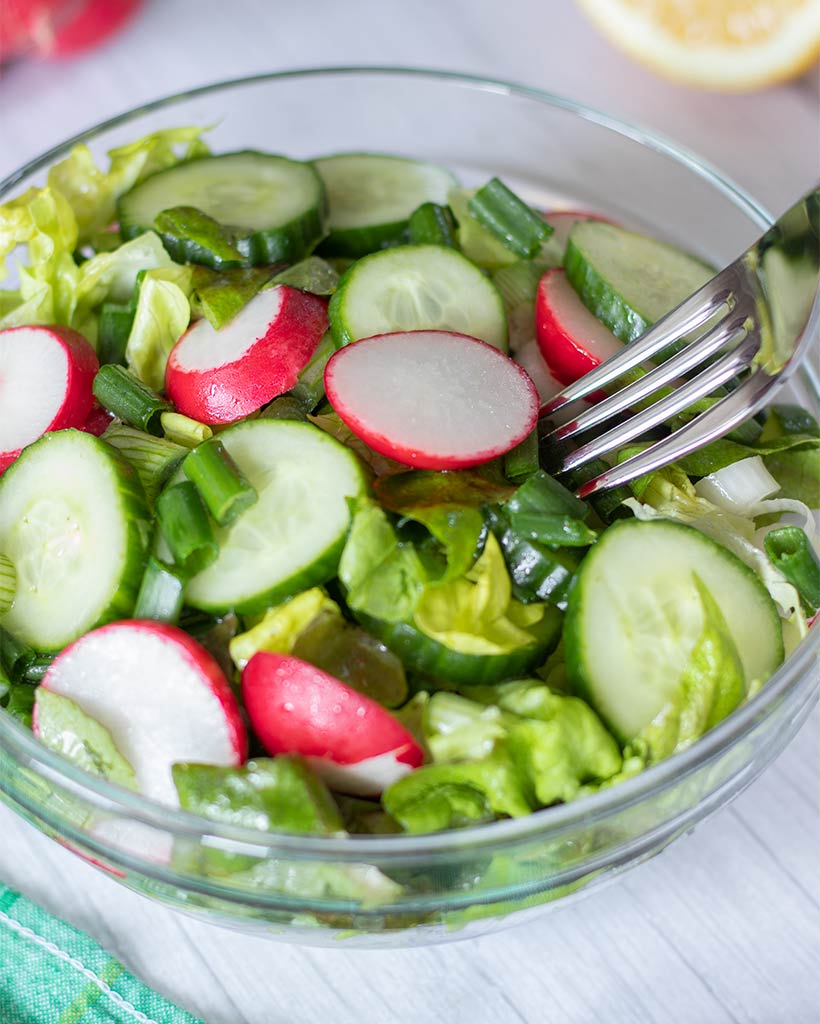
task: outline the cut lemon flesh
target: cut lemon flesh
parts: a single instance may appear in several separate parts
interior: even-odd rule
[[[599,29],[615,44],[644,65],[668,77],[701,87],[730,91],[749,90],[793,77],[807,69],[820,55],[820,0],[578,0],[579,5]]]

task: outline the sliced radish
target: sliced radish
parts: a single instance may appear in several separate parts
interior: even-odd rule
[[[94,349],[81,334],[67,327],[50,325],[46,326],[23,326],[0,330],[0,473],[17,458],[21,450],[49,431],[81,426],[92,408],[92,383],[99,366]]]
[[[51,40],[42,42],[43,52],[50,56],[69,56],[97,45],[121,29],[141,5],[141,0],[85,0],[79,6],[75,5],[72,10],[76,11],[72,18],[57,28]]]
[[[166,391],[180,413],[209,424],[231,423],[254,412],[295,385],[299,374],[311,357],[328,327],[327,304],[324,299],[283,285],[260,291],[224,328],[216,330],[207,319],[198,320],[180,339],[171,352],[166,369]]]
[[[179,804],[170,769],[175,762],[188,761],[227,766],[240,766],[247,757],[247,737],[237,700],[214,658],[181,629],[147,620],[130,620],[113,623],[89,632],[61,652],[48,669],[41,686],[70,699],[108,730],[119,752],[134,769],[140,792],[152,799],[175,806]],[[32,729],[38,734],[36,705]]]
[[[563,254],[569,234],[576,223],[591,220],[603,221],[611,223],[609,219],[591,212],[575,210],[556,210],[543,213],[542,217],[553,229],[553,233],[550,237],[549,242],[551,247]]]
[[[617,338],[586,308],[561,269],[550,269],[541,277],[536,297],[536,335],[539,347],[553,376],[564,385],[570,384],[603,361],[623,349],[623,343]]]
[[[111,423],[114,418],[112,414],[95,400],[89,413],[82,425],[80,429],[95,436],[101,436]]]
[[[331,787],[347,793],[374,797],[392,783],[423,763],[423,752],[411,734],[381,705],[307,662],[294,657],[260,651],[249,660],[242,673],[242,694],[251,725],[269,754],[291,753],[303,756]]]
[[[470,336],[444,331],[413,331],[373,336],[344,347],[331,357],[325,371],[325,389],[331,405],[350,429],[377,452],[409,466],[439,470],[463,468],[483,463],[509,451],[529,434],[536,424],[539,406],[538,391],[526,372],[498,349]]]

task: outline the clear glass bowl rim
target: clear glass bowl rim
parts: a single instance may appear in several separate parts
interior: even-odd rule
[[[112,812],[160,830],[193,837],[203,835],[276,853],[338,861],[356,861],[376,857],[388,859],[430,853],[439,854],[540,838],[600,819],[641,801],[719,757],[757,725],[816,667],[820,646],[820,628],[813,628],[797,649],[754,698],[686,750],[663,761],[631,779],[578,801],[543,809],[524,817],[426,835],[360,836],[337,839],[262,831],[225,825],[185,811],[165,806],[87,773],[38,742],[30,731],[6,714],[0,715],[0,744],[24,766],[40,770],[101,811]],[[348,75],[407,77],[435,81],[529,99],[599,125],[678,162],[727,197],[762,230],[773,222],[770,214],[745,191],[700,157],[658,134],[556,94],[509,81],[431,68],[374,65],[352,66],[308,67],[227,79],[156,99],[83,130],[23,165],[0,182],[0,201],[22,180],[50,166],[75,146],[101,133],[178,102],[229,89],[279,80]],[[817,381],[807,378],[810,387],[817,397]]]

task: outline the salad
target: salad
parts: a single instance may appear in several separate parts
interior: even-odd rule
[[[84,769],[152,799],[221,821],[267,830],[331,835],[425,833],[530,813],[612,786],[688,746],[755,694],[803,637],[820,604],[820,575],[811,509],[820,507],[820,427],[805,410],[778,405],[697,453],[587,504],[573,494],[582,477],[556,479],[538,413],[541,402],[629,342],[711,276],[709,266],[663,242],[634,233],[594,212],[534,210],[499,178],[467,189],[445,168],[401,156],[345,152],[304,162],[256,151],[212,155],[197,127],[160,131],[114,151],[104,172],[82,145],[50,170],[47,184],[0,206],[0,258],[25,245],[15,285],[0,295],[0,703],[48,745]]]

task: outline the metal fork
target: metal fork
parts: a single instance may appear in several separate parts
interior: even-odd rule
[[[541,417],[551,417],[572,403],[614,383],[670,347],[685,342],[675,354],[602,401],[542,436],[542,445],[560,452],[569,438],[602,425],[637,405],[641,409],[562,458],[557,456],[557,473],[569,472],[616,451],[728,384],[732,389],[707,409],[647,448],[584,483],[577,491],[581,498],[618,486],[670,463],[720,437],[757,412],[796,367],[812,342],[820,339],[820,185],[788,209],[749,249],[634,341],[541,406]]]

